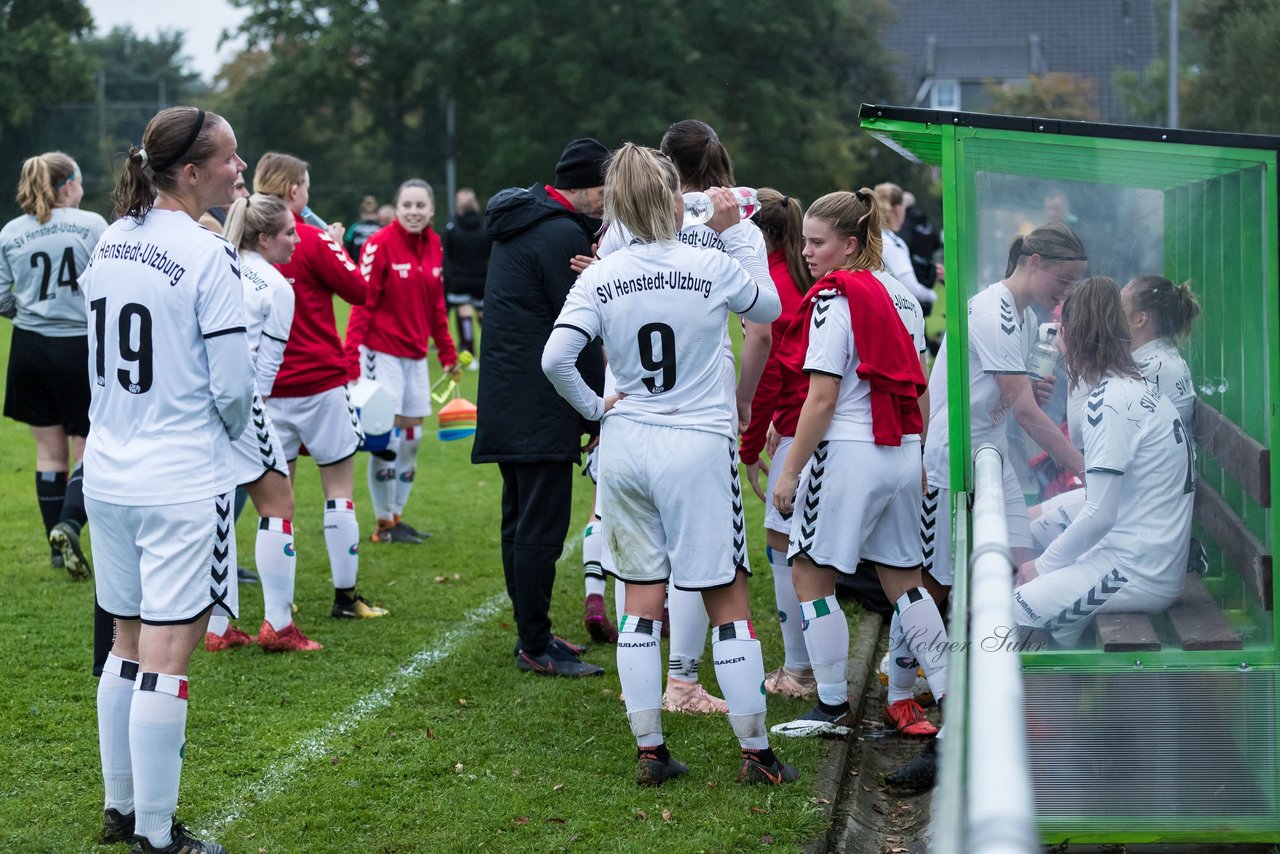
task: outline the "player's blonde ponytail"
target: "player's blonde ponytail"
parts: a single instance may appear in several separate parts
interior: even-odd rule
[[[633,236],[646,243],[675,240],[676,235],[675,209],[679,178],[674,165],[656,150],[626,142],[610,159],[604,181],[605,217],[607,221],[621,223]]]
[[[58,190],[77,174],[78,168],[74,160],[64,153],[54,151],[29,158],[23,163],[16,199],[23,212],[34,217],[42,224],[49,220],[53,209],[58,206]]]
[[[806,213],[805,217],[824,221],[840,239],[857,238],[857,250],[849,262],[840,269],[853,270],[876,270],[882,268],[882,218],[879,204],[873,191],[864,187],[855,192],[840,191],[827,194],[813,203]]]
[[[258,251],[258,240],[261,235],[271,236],[292,224],[292,215],[283,201],[278,196],[256,193],[246,198],[239,198],[230,206],[223,228],[223,237],[239,250]]]

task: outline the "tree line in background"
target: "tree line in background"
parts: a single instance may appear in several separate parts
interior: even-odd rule
[[[792,4],[753,0],[548,3],[532,0],[474,3],[438,0],[231,0],[248,14],[237,32],[248,46],[207,85],[185,67],[181,33],[142,38],[123,28],[96,37],[83,0],[9,0],[0,6],[0,181],[15,184],[23,157],[58,148],[77,158],[86,174],[86,206],[105,212],[118,158],[161,104],[195,103],[228,117],[250,166],[265,150],[286,150],[312,162],[313,206],[327,218],[347,220],[366,192],[386,201],[403,178],[424,177],[443,191],[447,158],[455,158],[457,182],[487,196],[503,187],[549,180],[562,145],[573,137],[591,135],[612,146],[626,139],[655,146],[668,124],[682,118],[699,117],[714,125],[732,154],[741,183],[776,187],[807,202],[829,190],[893,179],[927,197],[929,176],[873,142],[856,127],[860,102],[885,102],[895,89],[878,34],[892,7],[888,0],[815,0]],[[1280,81],[1263,71],[1271,47],[1280,43],[1280,7],[1269,0],[1183,0],[1183,126],[1220,130],[1280,133]],[[1001,112],[1088,119],[1088,93],[1068,75],[1048,75],[997,99]],[[1166,112],[1163,59],[1144,74],[1119,75],[1116,83],[1141,119],[1160,124]]]

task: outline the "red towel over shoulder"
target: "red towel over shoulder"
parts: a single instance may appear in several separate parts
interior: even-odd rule
[[[798,346],[784,347],[791,371],[800,373],[808,349],[809,333],[813,308],[820,295],[840,294],[846,297],[849,304],[853,337],[860,362],[857,375],[869,383],[873,433],[876,444],[898,446],[903,436],[921,433],[924,426],[917,401],[927,386],[913,340],[903,324],[885,288],[870,271],[837,270],[820,279],[805,296],[795,319],[786,332],[787,338],[799,338]]]

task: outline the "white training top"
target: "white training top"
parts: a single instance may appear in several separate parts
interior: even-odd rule
[[[78,282],[79,275],[87,267],[90,254],[107,227],[106,221],[98,214],[76,208],[54,208],[48,221],[42,224],[32,215],[19,216],[0,229],[0,315],[13,317],[14,327],[51,337],[71,337],[86,335],[86,307]]]
[[[1003,403],[995,377],[999,375],[1026,375],[1026,355],[1031,351],[1038,333],[1038,323],[1030,306],[1018,313],[1012,294],[1002,282],[996,282],[969,299],[968,318],[968,366],[969,370],[971,447],[975,449],[990,441],[1007,454],[1007,425],[1008,407]],[[924,462],[929,485],[935,488],[949,488],[949,426],[947,412],[947,359],[948,335],[943,339],[929,382],[930,406],[929,433],[925,448]]]
[[[89,310],[89,371],[91,378],[90,430],[85,453],[84,495],[108,503],[146,506],[190,502],[232,491],[236,485],[235,467],[230,465],[231,437],[239,437],[249,421],[253,391],[252,369],[245,339],[244,301],[237,253],[228,243],[181,212],[152,209],[140,223],[127,216],[108,227],[80,281]]]
[[[586,419],[600,419],[604,402],[584,387],[572,361],[585,342],[575,337],[576,349],[564,346],[565,334],[603,339],[609,366],[616,378],[616,390],[627,395],[608,414],[651,424],[698,429],[736,438],[735,407],[725,385],[721,335],[730,311],[756,322],[769,323],[779,315],[781,305],[774,287],[761,288],[738,263],[724,253],[697,249],[674,242],[646,244],[634,243],[589,266],[570,291],[544,353],[543,368],[558,390]]]
[[[257,391],[264,397],[270,396],[275,378],[283,359],[284,347],[287,343],[294,315],[295,295],[292,287],[279,271],[256,251],[249,250],[241,253],[241,279],[243,287],[247,341],[255,369]]]
[[[938,293],[919,282],[912,263],[909,249],[904,241],[894,232],[884,228],[882,232],[882,259],[885,269],[890,275],[899,280],[918,301],[929,304],[935,303]]]
[[[810,318],[809,341],[804,367],[806,373],[820,373],[842,378],[838,391],[836,405],[831,422],[823,439],[875,442],[870,401],[870,383],[856,375],[861,362],[857,354],[847,297],[831,292],[821,292]],[[925,348],[923,315],[917,301],[901,284],[884,272],[878,270],[875,275],[885,287],[918,353]],[[903,436],[903,441],[919,441],[918,433]]]
[[[1192,519],[1196,479],[1194,446],[1172,403],[1144,379],[1110,375],[1095,387],[1084,408],[1083,432],[1087,490],[1094,490],[1094,480],[1117,478],[1108,485],[1120,487],[1114,503],[1115,519],[1099,541],[1075,536],[1072,528],[1089,526],[1088,509],[1055,541],[1036,562],[1042,573],[1068,565],[1095,544],[1111,551],[1137,586],[1152,595],[1175,597],[1182,591]]]
[[[1194,418],[1196,394],[1189,367],[1172,341],[1166,338],[1159,338],[1142,345],[1132,355],[1143,377],[1162,395],[1170,400],[1177,410],[1188,432],[1194,432]]]

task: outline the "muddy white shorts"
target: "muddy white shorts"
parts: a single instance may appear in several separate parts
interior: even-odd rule
[[[285,476],[289,476],[286,458],[282,444],[262,401],[255,392],[253,400],[251,421],[244,432],[232,445],[232,456],[238,485],[247,485],[257,481],[270,471],[276,471]]]
[[[278,435],[288,462],[295,460],[304,446],[319,466],[326,466],[340,462],[354,455],[362,438],[357,417],[345,385],[315,395],[300,397],[270,397],[267,402],[267,411]]]
[[[148,506],[117,505],[85,497],[86,510],[92,526],[92,547],[97,599],[102,608],[113,616],[158,625],[192,623],[212,607],[212,614],[236,618],[238,610],[237,559],[233,512],[233,492],[188,503]]]
[[[390,393],[396,405],[396,414],[408,418],[428,417],[432,412],[430,390],[431,384],[427,358],[412,359],[390,355],[360,345],[360,363],[362,376],[376,381]]]
[[[603,523],[605,555],[603,562],[605,571],[629,583],[663,583],[669,578],[679,589],[700,590],[732,585],[739,571],[749,573],[736,440],[703,430],[651,425],[616,416],[604,419],[600,447],[598,488],[600,512]]]

